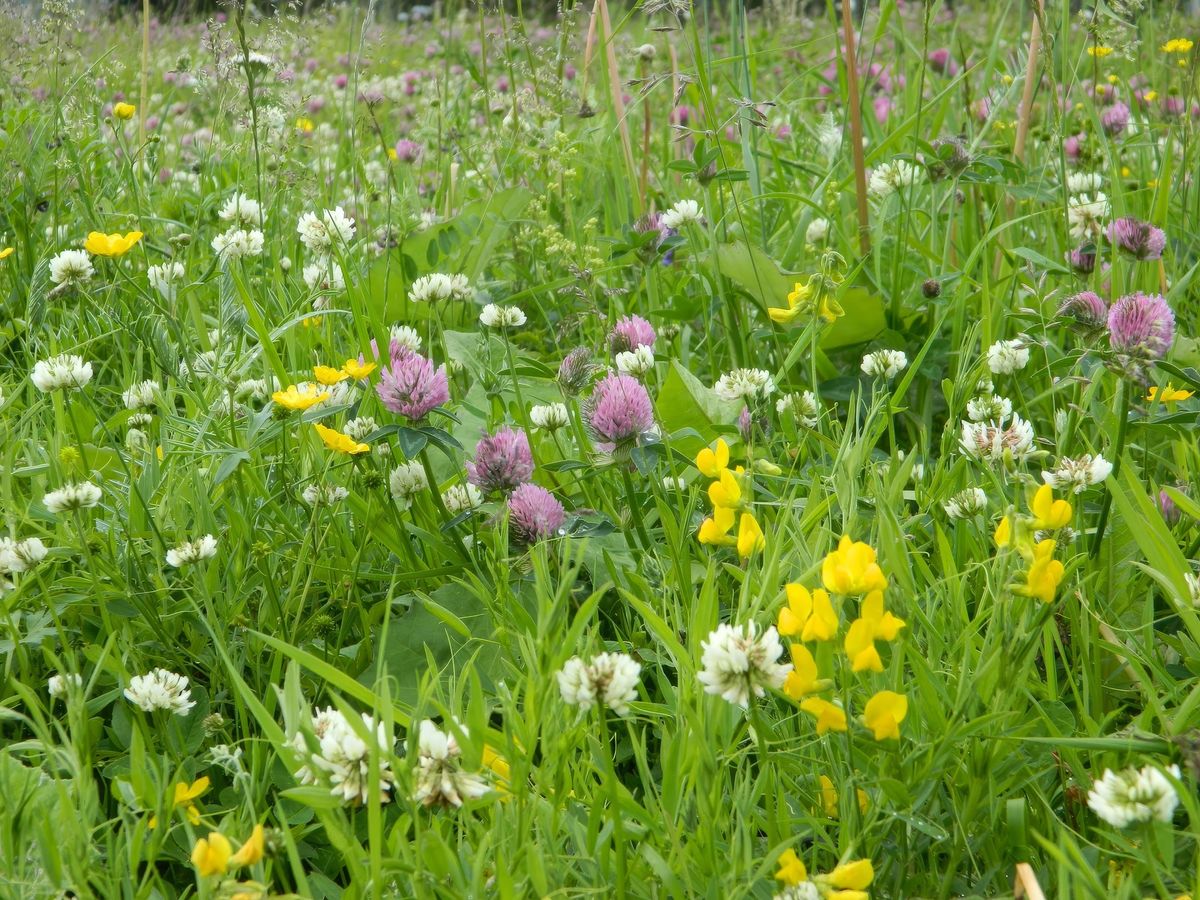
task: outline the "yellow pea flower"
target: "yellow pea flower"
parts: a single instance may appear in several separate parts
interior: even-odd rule
[[[347,435],[336,430],[314,422],[314,427],[327,448],[339,452],[354,455],[365,453],[370,449],[368,445],[357,441]]]
[[[1189,399],[1194,395],[1194,391],[1175,389],[1170,382],[1166,387],[1161,389],[1155,386],[1151,386],[1148,390],[1146,401],[1151,402],[1157,401],[1166,404],[1170,404]]]
[[[313,369],[316,380],[322,385],[327,386],[332,386],[344,380],[350,376],[347,373],[339,369],[335,369],[329,366],[321,365],[316,365]]]
[[[720,478],[723,471],[727,468],[730,456],[729,448],[724,439],[717,439],[714,450],[707,447],[700,450],[696,457],[695,462],[696,467],[704,476],[715,480]]]
[[[482,753],[482,765],[497,776],[496,787],[499,794],[508,795],[511,778],[511,767],[507,760],[494,748],[490,745],[485,743]]]
[[[83,248],[93,255],[111,257],[119,257],[126,253],[142,239],[143,233],[139,231],[132,231],[124,235],[118,233],[110,234],[94,231],[89,233]]]
[[[993,535],[996,545],[1001,548],[1008,547],[1011,542],[1012,536],[1012,527],[1010,518],[1004,515],[1001,519]]]
[[[840,815],[838,804],[838,794],[834,786],[832,779],[825,775],[819,775],[822,809],[827,817],[837,819]],[[869,806],[869,797],[865,791],[860,788],[855,791],[860,811],[865,814]]]
[[[886,589],[888,582],[876,560],[876,551],[865,543],[852,541],[849,536],[842,536],[837,549],[826,556],[822,565],[822,580],[826,589],[832,593],[841,594],[860,594]]]
[[[1,249],[0,250],[0,260],[2,260],[13,254],[15,251],[13,247],[6,247]]]
[[[774,874],[774,878],[790,886],[798,885],[808,880],[807,871],[803,861],[799,859],[794,849],[789,848],[778,857],[779,870]]]
[[[847,731],[847,719],[845,711],[835,704],[822,698],[810,697],[800,704],[801,710],[815,717],[817,734],[822,735],[829,731],[843,732]]]
[[[1185,38],[1177,38],[1169,40],[1160,47],[1161,51],[1168,54],[1172,54],[1176,53],[1181,54],[1189,52],[1193,47],[1193,41]]]
[[[785,589],[787,596],[787,605],[780,611],[778,619],[778,632],[785,636],[799,636],[802,641],[821,641],[832,640],[836,635],[838,628],[838,619],[827,592],[819,588],[811,591],[799,584],[786,584]]]
[[[303,411],[331,397],[328,392],[318,392],[314,386],[305,384],[299,387],[290,384],[287,389],[282,391],[275,391],[272,395],[272,401],[292,411]]]
[[[115,117],[122,120],[130,120],[136,112],[136,106],[125,102],[118,102],[113,107],[112,112]]]
[[[358,380],[362,380],[368,377],[377,367],[376,363],[370,362],[360,362],[356,359],[347,359],[343,367],[343,371],[352,378]]]
[[[818,668],[815,660],[811,653],[803,644],[793,643],[790,647],[793,669],[788,674],[783,687],[784,693],[792,699],[798,701],[806,695],[818,690]]]
[[[263,858],[265,845],[264,830],[262,824],[256,824],[251,835],[235,855],[230,858],[229,863],[235,867],[249,866],[258,862]]]
[[[189,822],[194,826],[200,824],[200,813],[193,801],[205,793],[210,785],[210,779],[206,775],[189,784],[183,782],[175,783],[171,809],[186,804],[186,812]],[[151,817],[147,827],[153,829],[158,825],[157,815]]]
[[[905,695],[885,690],[877,693],[868,701],[864,709],[864,722],[873,732],[875,741],[900,738],[899,724],[907,716],[908,702]]]
[[[698,536],[701,543],[716,546],[729,546],[734,544],[735,540],[728,534],[734,523],[736,514],[733,509],[719,507],[714,509],[713,516],[704,520],[700,527]]]
[[[232,852],[232,848],[228,839],[219,832],[210,832],[207,838],[198,838],[191,855],[191,860],[198,873],[202,877],[226,874]]]
[[[834,887],[840,889],[865,890],[871,883],[874,876],[873,866],[869,859],[859,859],[842,864],[822,878]]]
[[[1030,507],[1035,520],[1034,525],[1035,529],[1056,530],[1064,527],[1070,522],[1073,512],[1071,504],[1065,500],[1054,500],[1051,485],[1043,484],[1036,493]]]
[[[1143,99],[1147,102],[1152,102],[1156,100],[1158,96],[1158,92],[1154,90],[1149,90],[1143,95]]]
[[[1087,54],[1094,58],[1103,58],[1109,55],[1113,52],[1113,48],[1104,46],[1089,46],[1087,49]]]
[[[844,642],[844,649],[852,664],[852,671],[857,672],[868,670],[878,672],[883,670],[882,660],[874,644],[876,638],[890,641],[895,639],[900,629],[905,626],[904,621],[885,611],[882,591],[873,591],[862,602],[859,618],[851,624]]]
[[[737,550],[740,557],[747,558],[756,552],[760,552],[765,549],[765,537],[755,516],[749,512],[744,512],[741,516],[739,524],[739,531],[737,541]]]
[[[740,472],[740,467],[738,473],[725,469],[721,470],[718,480],[711,484],[708,491],[709,498],[714,508],[725,508],[736,509],[742,504],[742,489],[738,476]]]
[[[1039,599],[1046,603],[1052,602],[1065,573],[1065,568],[1063,563],[1053,558],[1053,554],[1056,547],[1056,541],[1048,539],[1039,542],[1033,549],[1033,559],[1026,573],[1026,584],[1017,588],[1018,593]]]
[[[786,298],[787,308],[768,308],[768,314],[771,320],[778,324],[789,324],[807,310],[807,302],[812,298],[813,290],[809,284],[796,282],[792,291]]]

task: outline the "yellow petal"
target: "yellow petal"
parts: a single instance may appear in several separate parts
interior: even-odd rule
[[[201,838],[196,842],[190,859],[201,877],[225,874],[227,870],[232,851],[229,841],[220,832],[210,832],[207,838]]]
[[[263,825],[256,824],[251,835],[235,855],[228,861],[235,867],[252,865],[263,859],[265,843]]]
[[[869,859],[861,859],[838,865],[827,877],[828,881],[835,887],[862,890],[868,887],[871,883],[874,875],[872,863]]]

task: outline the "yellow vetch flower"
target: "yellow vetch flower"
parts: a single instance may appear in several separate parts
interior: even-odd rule
[[[1109,55],[1113,52],[1113,48],[1104,46],[1088,46],[1087,51],[1088,55],[1094,58],[1103,58]]]
[[[130,120],[136,112],[136,106],[125,102],[118,102],[113,107],[112,112],[115,117],[122,120]]]
[[[765,549],[765,537],[755,516],[749,512],[744,512],[741,516],[739,523],[739,531],[737,541],[737,550],[740,557],[747,558],[755,552],[759,552]]]
[[[126,253],[142,239],[143,233],[139,231],[133,231],[123,235],[118,233],[110,234],[94,231],[89,233],[83,248],[94,255],[110,257],[119,257]]]
[[[0,250],[0,261],[6,258],[15,252],[14,247],[6,247]]]
[[[1039,542],[1034,548],[1032,561],[1026,575],[1026,584],[1017,589],[1021,594],[1039,599],[1047,603],[1053,602],[1057,589],[1065,574],[1065,565],[1052,557],[1056,546],[1056,541],[1049,539]]]
[[[819,775],[822,808],[826,816],[836,819],[840,814],[838,806],[838,794],[834,786],[832,779],[825,775]],[[856,789],[856,795],[860,811],[865,814],[869,806],[869,797],[863,789]]]
[[[800,704],[801,710],[815,717],[817,734],[822,735],[829,731],[843,732],[847,731],[847,719],[845,711],[835,704],[822,698],[810,697]]]
[[[1146,401],[1151,402],[1158,401],[1165,404],[1169,404],[1189,399],[1194,395],[1194,391],[1174,389],[1172,384],[1168,383],[1167,387],[1160,389],[1155,386],[1151,386],[1148,390]]]
[[[819,641],[832,640],[836,635],[838,628],[838,619],[826,590],[818,588],[811,592],[801,584],[786,584],[785,589],[787,596],[787,605],[781,609],[778,618],[778,632],[785,636],[799,636],[802,641]]]
[[[256,824],[251,835],[238,851],[230,858],[229,863],[235,867],[249,866],[258,862],[263,858],[265,845],[264,830],[262,824]]]
[[[290,384],[287,389],[282,391],[275,391],[272,395],[272,401],[292,411],[303,411],[331,397],[328,392],[318,392],[314,386],[305,384],[299,387]]]
[[[1003,548],[1009,546],[1012,536],[1012,527],[1010,518],[1004,515],[1001,519],[995,530],[993,537],[997,547]]]
[[[874,874],[872,863],[869,859],[861,859],[848,862],[840,865],[827,875],[823,876],[822,880],[826,881],[833,886],[840,889],[864,890],[871,884]]]
[[[194,826],[199,824],[201,816],[198,809],[192,801],[204,794],[210,785],[210,779],[206,775],[189,784],[183,782],[175,783],[172,804],[172,808],[187,804],[186,812],[189,822]],[[158,825],[157,815],[151,817],[147,827],[153,829]]]
[[[807,309],[807,302],[814,292],[810,285],[796,282],[792,292],[788,294],[786,301],[788,305],[786,308],[768,308],[768,314],[771,320],[778,324],[787,324],[799,317]]]
[[[726,546],[734,544],[735,540],[727,535],[734,523],[735,517],[734,510],[726,508],[715,508],[712,517],[706,519],[702,522],[699,532],[699,539],[701,543],[715,546]]]
[[[714,508],[725,508],[736,509],[742,504],[742,489],[738,476],[741,472],[740,467],[737,473],[726,469],[721,470],[718,480],[711,484],[708,491],[709,498]]]
[[[207,838],[198,838],[191,855],[191,860],[198,873],[202,877],[226,874],[232,852],[232,848],[228,839],[219,832],[210,832]]]
[[[360,362],[356,359],[348,359],[343,366],[343,371],[353,379],[360,380],[367,378],[376,368],[376,363],[370,362]]]
[[[482,762],[484,766],[496,775],[497,779],[496,787],[498,792],[502,794],[510,794],[509,788],[511,777],[511,767],[507,760],[494,748],[490,745],[485,743],[482,753]]]
[[[806,868],[802,860],[800,860],[794,849],[789,848],[779,856],[778,861],[780,867],[773,877],[778,880],[790,886],[798,885],[808,880]]]
[[[324,443],[329,449],[339,452],[355,455],[368,452],[370,449],[369,445],[357,441],[343,433],[315,422],[314,427]]]
[[[877,693],[868,701],[864,709],[864,724],[873,731],[875,741],[899,738],[899,724],[907,716],[908,702],[905,695],[885,690]]]
[[[803,644],[793,643],[790,647],[793,669],[788,673],[783,688],[784,693],[792,699],[798,701],[804,696],[813,692],[818,689],[818,669],[817,664],[811,653]]]
[[[695,462],[696,467],[704,476],[715,480],[720,478],[723,471],[727,468],[730,456],[729,448],[724,439],[717,439],[714,449],[704,448],[700,450],[696,457]]]
[[[837,549],[824,558],[822,566],[822,580],[826,589],[832,593],[841,594],[860,594],[886,589],[888,582],[876,560],[876,551],[865,543],[852,541],[849,536],[842,536]]]
[[[1069,524],[1074,510],[1067,500],[1054,500],[1051,485],[1043,484],[1036,493],[1030,507],[1034,517],[1034,529],[1057,530]]]
[[[1160,47],[1162,52],[1170,54],[1181,54],[1189,52],[1193,47],[1193,41],[1185,38],[1177,38],[1169,40]]]
[[[905,626],[904,621],[885,611],[882,590],[869,593],[862,603],[859,617],[850,625],[844,643],[845,652],[852,662],[852,671],[857,672],[866,670],[881,672],[883,668],[882,660],[874,644],[876,638],[890,641],[895,639],[900,629]]]

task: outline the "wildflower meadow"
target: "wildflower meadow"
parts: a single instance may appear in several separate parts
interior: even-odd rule
[[[1200,76],[1200,20],[1189,4],[1146,0],[943,0],[513,3],[115,4],[47,0],[4,5],[0,81],[0,898],[713,898],[1200,898]]]

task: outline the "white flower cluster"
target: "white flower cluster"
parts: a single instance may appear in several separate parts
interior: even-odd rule
[[[1125,828],[1132,824],[1154,820],[1165,822],[1171,821],[1179,799],[1175,788],[1161,769],[1151,766],[1144,766],[1140,770],[1131,768],[1117,772],[1106,769],[1087,796],[1088,806],[1104,821],[1116,828]],[[1172,765],[1165,770],[1177,780],[1180,776],[1178,765]]]
[[[382,803],[390,802],[394,781],[390,759],[393,743],[383,724],[364,712],[360,728],[353,727],[340,711],[329,707],[323,710],[316,710],[310,722],[315,747],[310,745],[309,736],[301,731],[291,737],[291,747],[307,761],[294,773],[297,780],[306,785],[329,785],[331,795],[341,798],[343,805],[364,804],[369,800],[371,789],[370,769],[372,752],[377,756],[378,787]]]
[[[73,691],[80,691],[83,686],[83,679],[79,674],[68,673],[66,674],[56,674],[50,677],[47,682],[47,690],[50,698],[63,698]]]
[[[483,501],[482,495],[476,486],[468,482],[464,482],[450,487],[443,492],[442,499],[447,511],[453,515],[479,507]]]
[[[389,483],[391,495],[402,510],[409,509],[415,496],[428,489],[428,479],[424,468],[420,462],[412,461],[398,465],[390,474]]]
[[[261,256],[264,246],[264,236],[262,232],[256,229],[250,230],[238,228],[232,228],[214,237],[210,244],[222,263],[226,263],[241,259]]]
[[[6,537],[0,537],[0,573],[10,574],[23,572],[36,566],[46,557],[48,551],[43,542],[38,538],[34,537],[17,540]]]
[[[1035,435],[1031,424],[1014,413],[1011,423],[1005,425],[1003,420],[984,422],[961,422],[960,448],[966,456],[985,462],[996,463],[1010,459],[1019,463],[1029,457],[1035,449]]]
[[[185,716],[196,704],[191,698],[188,678],[161,668],[157,668],[148,674],[131,678],[129,684],[124,691],[124,697],[144,711],[166,710],[180,716]]]
[[[64,250],[51,259],[49,266],[50,279],[55,285],[66,286],[73,286],[81,284],[91,278],[94,272],[90,257],[84,250]]]
[[[769,372],[759,369],[739,368],[722,375],[714,385],[714,391],[721,398],[730,401],[741,400],[747,402],[765,398],[776,391],[776,386]]]
[[[776,628],[772,626],[760,635],[754,622],[739,626],[722,624],[702,642],[702,670],[697,676],[707,691],[743,708],[748,706],[751,694],[757,697],[763,697],[767,688],[780,689],[792,668],[791,664],[778,663],[783,650]]]
[[[36,363],[30,377],[33,384],[40,392],[47,393],[61,389],[80,390],[89,383],[93,375],[91,363],[85,361],[79,356],[71,354],[61,354]]]
[[[409,288],[409,299],[415,302],[426,302],[470,299],[472,295],[471,285],[466,275],[454,274],[431,273],[416,279]]]
[[[636,699],[641,666],[628,654],[604,652],[586,662],[578,657],[570,658],[556,675],[562,699],[567,703],[586,711],[600,701],[620,716],[629,714],[629,703]]]
[[[868,182],[868,194],[877,201],[882,201],[899,190],[916,184],[921,174],[921,170],[915,165],[903,159],[896,159],[883,164],[872,171]]]
[[[349,494],[347,489],[339,485],[324,483],[318,483],[307,486],[302,494],[303,501],[311,507],[318,507],[335,505],[346,498]]]
[[[213,534],[207,534],[195,540],[185,542],[166,552],[166,561],[168,565],[178,568],[216,556],[217,542]]]
[[[1110,214],[1110,204],[1106,195],[1100,191],[1093,194],[1082,193],[1070,197],[1067,208],[1068,221],[1071,237],[1080,241],[1085,238],[1098,239],[1103,230],[1105,220]]]
[[[1093,485],[1103,482],[1112,471],[1113,465],[1101,455],[1086,454],[1077,458],[1061,458],[1054,470],[1041,472],[1045,483],[1058,490],[1070,489],[1074,494],[1080,494]]]
[[[553,431],[566,426],[569,422],[569,411],[564,403],[552,403],[550,404],[532,406],[529,411],[529,419],[534,427],[547,431]]]
[[[649,346],[642,345],[632,350],[619,352],[615,358],[616,369],[623,374],[641,376],[654,369],[654,352]]]
[[[222,207],[219,213],[219,218],[235,227],[243,229],[262,228],[266,221],[259,202],[240,192],[235,192]]]
[[[341,206],[331,210],[324,210],[320,217],[311,212],[304,213],[300,218],[296,229],[301,241],[310,252],[318,256],[329,255],[335,247],[346,247],[355,235],[355,222],[346,215]]]
[[[663,227],[677,231],[687,224],[700,222],[703,217],[703,210],[695,200],[681,200],[672,207],[661,214],[660,221]]]
[[[463,770],[460,763],[461,751],[453,734],[442,731],[431,720],[423,720],[419,725],[418,748],[418,764],[414,771],[415,786],[412,800],[427,806],[439,805],[460,807],[464,801],[481,797],[491,789],[480,775]]]
[[[502,328],[519,327],[528,321],[523,311],[515,306],[505,306],[494,304],[486,304],[481,312],[479,320],[484,326],[494,328]]]
[[[997,341],[990,346],[987,353],[987,363],[990,371],[994,374],[1010,374],[1022,369],[1028,364],[1030,357],[1030,351],[1021,340],[1010,340],[1008,341]]]
[[[869,377],[877,377],[889,381],[902,371],[908,364],[907,355],[902,351],[885,349],[872,352],[864,356],[861,365],[861,371]]]
[[[982,511],[986,508],[988,499],[984,490],[977,488],[967,488],[955,494],[943,504],[943,508],[949,518],[954,519],[965,519]]]
[[[186,270],[182,263],[175,261],[147,267],[147,279],[152,288],[167,302],[173,302],[177,295],[177,284],[184,278]]]
[[[415,329],[410,326],[400,325],[393,325],[390,329],[389,334],[391,342],[407,348],[415,352],[419,352],[422,345],[422,340],[420,335]]]
[[[43,496],[43,504],[50,513],[56,514],[68,511],[91,508],[97,506],[102,495],[101,489],[89,480],[81,483],[69,483],[57,490],[49,492]]]
[[[795,416],[797,422],[808,428],[815,428],[818,423],[820,409],[815,393],[811,391],[805,391],[799,394],[791,393],[783,395],[776,403],[776,410],[779,415],[790,413]]]

